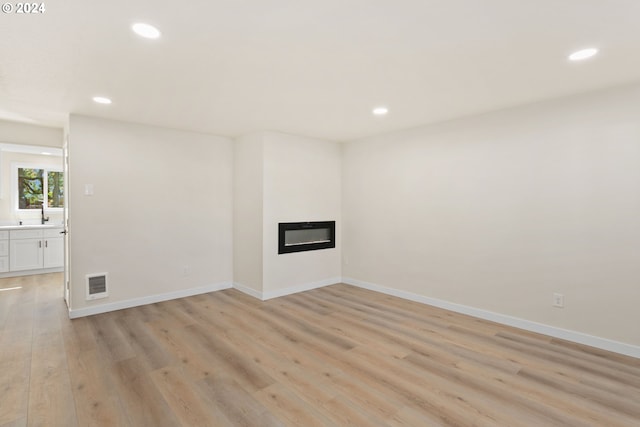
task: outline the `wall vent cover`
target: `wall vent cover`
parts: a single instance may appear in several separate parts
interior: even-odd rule
[[[108,297],[107,277],[107,273],[98,273],[96,274],[90,274],[86,276],[86,290],[87,300],[91,300]]]

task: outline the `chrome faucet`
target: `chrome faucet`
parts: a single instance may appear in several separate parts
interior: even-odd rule
[[[44,225],[46,221],[49,221],[49,217],[45,217],[44,214],[44,206],[42,203],[41,208],[41,224],[43,224]]]

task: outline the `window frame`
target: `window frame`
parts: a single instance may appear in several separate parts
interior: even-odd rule
[[[19,182],[18,175],[18,169],[22,168],[35,169],[43,169],[43,202],[44,210],[48,212],[61,213],[65,207],[48,207],[48,172],[55,172],[64,173],[63,168],[39,163],[33,163],[11,162],[12,183],[12,195],[14,211],[18,213],[24,213],[37,211],[37,209],[21,209],[19,201],[19,190],[18,186]]]

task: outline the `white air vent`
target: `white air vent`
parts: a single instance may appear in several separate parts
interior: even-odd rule
[[[90,274],[86,276],[86,286],[87,284],[86,299],[91,300],[108,297],[107,278],[107,273],[97,273],[95,274]]]

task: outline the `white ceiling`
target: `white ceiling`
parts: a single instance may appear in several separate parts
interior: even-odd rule
[[[68,113],[74,113],[233,136],[263,129],[336,140],[346,140],[511,106],[640,80],[640,0],[194,0],[183,2],[163,0],[45,0],[46,12],[40,15],[1,14],[0,19],[0,118],[63,127]],[[157,41],[141,39],[130,31],[131,24],[140,20],[157,26],[164,35]],[[578,48],[597,46],[601,54],[582,63],[568,62],[566,56]],[[94,105],[90,97],[100,94],[113,98],[111,106]],[[391,111],[385,118],[371,116],[372,107],[386,105]]]

